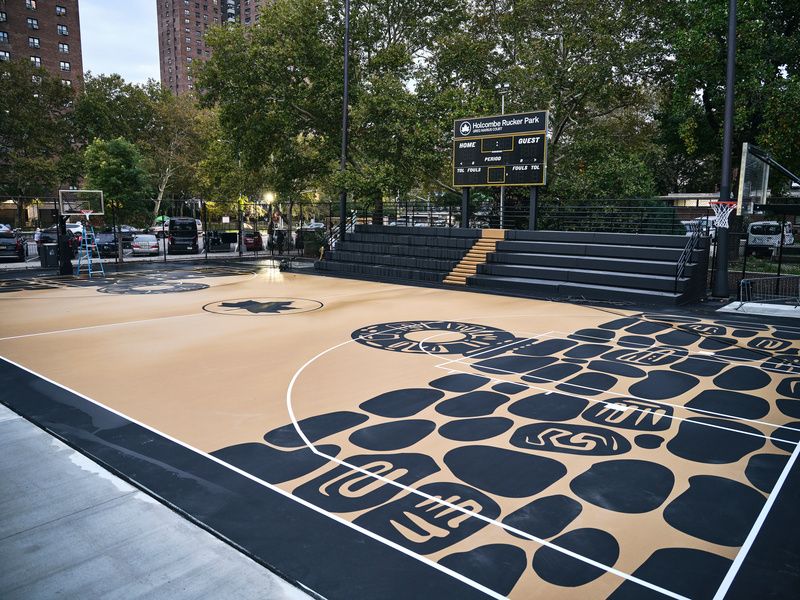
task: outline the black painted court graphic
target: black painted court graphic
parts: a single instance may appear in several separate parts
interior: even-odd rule
[[[249,299],[240,299],[226,300],[207,304],[202,308],[208,312],[219,314],[241,316],[254,316],[275,315],[296,314],[314,311],[324,307],[320,301],[300,298],[251,298]]]
[[[97,289],[98,292],[110,294],[133,295],[163,294],[189,292],[210,288],[208,284],[195,282],[173,281],[167,279],[165,280],[157,280],[130,282],[117,282]]]
[[[800,440],[800,377],[793,376],[800,336],[795,330],[658,315],[639,315],[571,333],[524,336],[477,324],[440,321],[393,322],[363,327],[351,335],[359,345],[400,353],[443,355],[445,373],[422,386],[387,390],[336,412],[306,418],[292,424],[267,432],[262,440],[222,448],[213,454],[325,510],[344,516],[357,512],[354,522],[380,537],[435,561],[505,596],[531,577],[578,593],[613,568],[640,580],[652,589],[694,598],[713,596]],[[621,579],[612,598],[641,598],[643,584]],[[664,579],[662,571],[679,573],[689,565],[701,565],[705,576]],[[486,543],[486,527],[495,528],[491,543]]]
[[[505,345],[515,340],[516,336],[508,332],[492,327],[469,323],[446,321],[414,321],[377,324],[357,330],[352,333],[352,339],[359,343],[375,348],[397,352],[444,354],[461,354],[465,355]]]

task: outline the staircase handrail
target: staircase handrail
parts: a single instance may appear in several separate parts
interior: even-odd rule
[[[677,293],[680,278],[683,276],[686,266],[689,262],[694,252],[701,237],[700,226],[696,226],[691,229],[691,234],[676,265],[676,272],[674,284],[674,292]]]

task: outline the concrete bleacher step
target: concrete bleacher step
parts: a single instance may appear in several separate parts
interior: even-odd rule
[[[660,304],[675,305],[681,298],[681,294],[667,291],[635,289],[615,286],[574,283],[554,280],[535,279],[519,277],[491,276],[477,274],[469,278],[468,285],[474,287],[540,297],[578,297],[597,300],[636,301],[648,304]]]
[[[666,276],[600,270],[580,269],[576,268],[568,269],[553,267],[544,267],[513,264],[490,263],[479,269],[479,274],[547,280],[555,280],[564,282],[606,285],[636,289],[667,291],[674,292],[676,284],[674,275]],[[688,278],[684,277],[677,281],[677,292],[683,292]]]
[[[614,271],[666,276],[674,276],[676,272],[676,261],[664,261],[642,260],[638,258],[615,258],[590,256],[513,252],[496,252],[489,256],[489,262],[496,264],[510,264],[545,267],[557,267],[563,269],[582,269]],[[696,264],[688,263],[685,272],[688,277]]]
[[[631,245],[631,241],[635,238],[635,245],[644,247],[649,246],[663,248],[676,248],[683,249],[687,241],[686,236],[680,235],[646,234],[587,232],[543,231],[520,231],[510,231],[507,240],[542,242],[563,242],[576,244],[593,245],[599,244],[606,245]]]
[[[498,243],[497,252],[508,252],[538,254],[553,254],[619,258],[623,258],[635,256],[644,260],[677,261],[683,252],[683,247],[678,248],[672,247],[658,247],[626,244],[626,245],[591,244],[560,242],[537,241],[506,241]],[[699,250],[694,253],[699,254]]]

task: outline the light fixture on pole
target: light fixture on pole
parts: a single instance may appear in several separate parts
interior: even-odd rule
[[[510,90],[510,83],[500,83],[495,86],[495,88],[501,96],[501,115],[505,115],[505,96]],[[500,228],[503,229],[505,225],[505,187],[501,185],[500,190]]]

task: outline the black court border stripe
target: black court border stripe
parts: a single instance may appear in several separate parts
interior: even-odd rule
[[[280,494],[184,446],[11,363],[0,356],[0,378],[4,383],[0,402],[206,529],[289,581],[325,598],[407,600],[411,598],[487,599],[482,592],[450,576]]]
[[[0,378],[4,383],[0,402],[169,506],[289,581],[325,598],[406,600],[410,598],[462,599],[487,598],[482,592],[296,502],[176,442],[42,378],[0,356]],[[775,600],[794,599],[800,584],[800,462],[791,471],[725,598],[730,599],[770,598]],[[648,597],[663,598],[661,594],[640,588]]]

